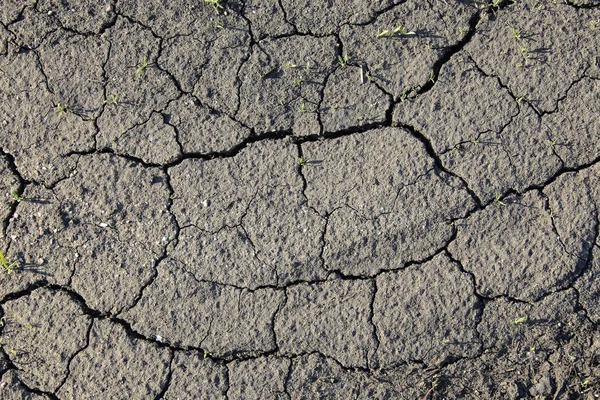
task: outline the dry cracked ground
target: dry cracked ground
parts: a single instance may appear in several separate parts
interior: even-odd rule
[[[0,17],[0,247],[4,258],[0,260],[0,398],[5,399],[517,399],[591,399],[600,397],[600,3],[596,0],[539,1],[375,0],[111,0],[1,0]]]

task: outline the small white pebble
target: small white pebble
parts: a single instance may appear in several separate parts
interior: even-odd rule
[[[103,228],[105,228],[109,225],[106,223],[100,223],[99,226]]]
[[[163,342],[163,338],[159,335],[156,335],[156,339],[157,341],[162,343]]]
[[[44,263],[44,259],[43,258],[39,258],[37,261],[38,264],[42,264]]]

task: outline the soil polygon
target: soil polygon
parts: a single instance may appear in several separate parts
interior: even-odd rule
[[[366,281],[348,281],[338,280],[315,284],[302,284],[286,289],[286,302],[276,317],[274,330],[278,342],[278,346],[284,354],[302,354],[317,351],[336,360],[346,367],[367,367],[370,354],[375,350],[376,341],[370,321],[371,317],[370,305],[374,291],[373,283]]]
[[[327,269],[354,275],[372,275],[383,269],[401,268],[405,262],[420,260],[432,255],[452,237],[453,227],[449,224],[452,218],[459,218],[475,205],[461,181],[437,169],[434,161],[428,154],[423,144],[406,130],[394,128],[384,128],[330,141],[306,143],[304,153],[307,159],[315,163],[303,166],[302,170],[307,182],[306,194],[310,206],[326,217],[328,221],[324,237],[325,245],[323,255]]]

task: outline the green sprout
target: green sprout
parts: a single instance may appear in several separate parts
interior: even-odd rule
[[[224,27],[224,26],[219,24],[213,20],[211,18],[211,23],[215,29],[223,29]]]
[[[527,321],[527,316],[521,316],[523,317],[519,317],[513,320],[513,324],[517,325],[520,324],[521,324]]]
[[[13,262],[11,262],[7,261],[2,251],[0,251],[0,266],[7,274],[11,274],[15,270],[13,269],[18,268],[19,264],[17,261]]]
[[[522,66],[527,65],[530,58],[530,55],[527,49],[523,46],[519,45],[519,48],[523,61],[522,63],[520,62],[516,64],[517,67],[521,67]]]
[[[429,81],[431,81],[433,83],[435,83],[435,74],[433,70],[429,72],[431,73],[430,74]]]
[[[298,157],[298,162],[300,166],[301,164],[301,166],[306,164],[308,160],[302,157]]]
[[[506,203],[502,202],[500,199],[500,195],[501,194],[497,193],[496,192],[494,202],[499,205],[502,206],[506,206]]]
[[[342,67],[348,66],[347,65],[350,59],[350,56],[346,54],[344,55],[338,55],[338,64]]]
[[[18,193],[13,191],[11,194],[11,195],[15,201],[19,203],[23,201],[25,199],[18,194]]]
[[[391,29],[387,29],[380,31],[377,33],[377,37],[391,36],[396,35],[403,36],[407,36],[416,35],[416,32],[412,31],[407,31],[403,28],[401,24],[397,24],[395,28]]]
[[[399,24],[398,23],[394,29],[393,29],[392,33],[394,34],[398,34],[402,36],[405,36],[416,35],[416,32],[412,31],[407,31]]]
[[[294,83],[298,85],[302,83],[303,81],[303,79],[301,78],[297,78],[293,80]]]
[[[108,98],[103,101],[104,104],[118,104],[118,97],[116,94],[114,97]]]
[[[148,60],[146,56],[145,55],[141,64],[136,70],[136,74],[139,74],[146,69],[148,65],[149,65]]]
[[[516,40],[521,41],[521,30],[516,29],[512,28],[511,27],[511,31],[513,36]]]
[[[295,64],[289,62],[287,62],[282,65],[286,68],[292,69],[295,68],[299,67]]]
[[[301,112],[302,113],[306,111],[306,106],[304,102],[302,103],[301,104],[299,108],[299,112]]]
[[[221,0],[204,0],[205,3],[208,3],[213,5],[213,6],[216,10],[224,8],[221,2]]]
[[[57,114],[57,115],[62,113],[65,112],[65,113],[69,111],[68,108],[60,103],[58,103],[55,108],[54,113]]]
[[[370,71],[367,71],[366,74],[366,78],[369,80],[367,81],[374,82],[375,80],[375,79]]]

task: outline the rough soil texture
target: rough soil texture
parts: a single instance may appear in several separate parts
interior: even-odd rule
[[[2,0],[0,12],[0,399],[600,399],[600,2],[596,0],[352,0],[172,0]]]

